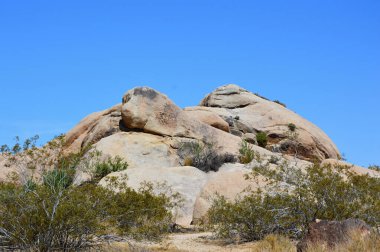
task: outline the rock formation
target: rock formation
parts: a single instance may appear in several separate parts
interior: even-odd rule
[[[183,195],[185,200],[184,205],[178,212],[177,222],[183,225],[188,225],[194,220],[202,218],[210,205],[209,199],[216,192],[231,199],[248,186],[258,186],[251,181],[246,181],[244,177],[250,170],[254,163],[246,165],[227,163],[216,172],[205,173],[194,167],[184,166],[184,161],[178,151],[184,142],[195,142],[211,144],[220,155],[227,154],[238,156],[242,138],[253,144],[252,148],[266,163],[273,155],[281,162],[294,162],[294,165],[305,167],[310,164],[308,160],[315,159],[326,162],[337,162],[340,154],[336,147],[326,134],[313,124],[277,103],[269,101],[235,85],[227,85],[217,89],[202,100],[199,106],[182,109],[177,106],[166,96],[153,89],[145,87],[135,88],[127,92],[122,98],[122,102],[109,109],[89,115],[70,131],[66,135],[65,152],[76,152],[90,145],[107,156],[121,156],[129,165],[127,170],[109,174],[120,179],[126,179],[128,185],[136,189],[141,182],[165,182],[175,191]],[[269,144],[266,149],[256,145],[256,132],[265,132],[269,138]],[[295,124],[297,134],[289,135],[289,124]],[[355,167],[355,172],[368,173],[367,169]],[[78,184],[90,178],[85,176],[79,176]],[[297,157],[290,145],[297,143]],[[5,177],[4,167],[0,167],[2,174],[1,178]],[[107,185],[106,177],[99,184]],[[0,164],[5,162],[0,158]]]

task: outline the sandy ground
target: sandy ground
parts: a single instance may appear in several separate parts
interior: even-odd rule
[[[160,243],[132,242],[129,246],[127,242],[115,242],[104,248],[106,252],[107,251],[113,252],[122,251],[140,252],[157,251],[184,252],[215,252],[213,251],[222,252],[244,252],[257,251],[254,247],[254,243],[236,244],[226,244],[220,241],[213,239],[211,233],[204,232],[202,233],[183,233],[170,235],[169,237]]]

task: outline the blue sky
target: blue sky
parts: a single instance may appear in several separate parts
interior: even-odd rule
[[[121,101],[122,94],[135,86],[150,86],[166,94],[182,107],[195,105],[208,93],[223,84],[234,83],[272,99],[277,99],[285,103],[288,107],[319,126],[330,136],[349,161],[364,166],[375,163],[380,165],[380,136],[378,129],[380,122],[380,1],[338,1],[291,1],[175,0],[127,1],[65,0],[59,1],[1,0],[0,5],[0,143],[12,143],[14,136],[27,137],[38,133],[44,141],[71,128],[82,118],[92,112],[105,109]]]

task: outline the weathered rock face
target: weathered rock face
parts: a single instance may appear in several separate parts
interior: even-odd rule
[[[188,114],[184,112],[165,96],[150,88],[135,88],[127,93],[123,98],[123,103],[121,111],[124,125],[129,129],[142,130],[143,132],[150,133],[162,136],[181,137],[199,140],[206,142],[212,142],[223,151],[234,154],[238,153],[239,146],[241,139],[228,133],[210,126],[189,116]]]
[[[235,85],[230,84],[217,89],[201,101],[200,106],[188,108],[184,110],[197,111],[202,111],[202,114],[206,110],[220,116],[227,121],[229,121],[231,130],[247,133],[266,132],[269,137],[269,142],[271,146],[284,153],[291,153],[293,148],[289,148],[289,130],[288,125],[291,123],[296,125],[296,140],[299,144],[297,148],[298,157],[306,159],[312,159],[316,158],[320,160],[328,158],[337,159],[340,155],[336,146],[326,134],[316,126],[283,106],[277,103],[269,101],[251,93],[246,90]]]
[[[303,159],[316,158],[320,160],[328,158],[337,158],[339,153],[335,146],[327,136],[317,127],[279,104],[265,100],[235,85],[227,85],[216,90],[204,99],[200,106],[182,109],[177,106],[166,96],[150,88],[145,87],[132,89],[123,96],[122,103],[104,111],[92,114],[84,119],[66,135],[68,151],[77,151],[90,144],[107,156],[120,156],[130,165],[126,171],[109,174],[120,179],[126,179],[128,185],[136,189],[142,181],[155,182],[166,182],[175,192],[179,192],[185,198],[185,205],[180,209],[177,218],[179,224],[186,225],[203,217],[211,205],[210,199],[216,192],[232,200],[249,185],[254,188],[261,185],[244,179],[253,163],[247,166],[239,164],[226,164],[217,172],[205,173],[193,167],[180,167],[181,161],[178,150],[183,142],[194,141],[213,143],[218,153],[238,155],[238,151],[243,138],[255,145],[257,132],[266,132],[269,136],[270,146],[286,154],[293,154],[283,147],[289,144],[288,126],[290,122],[296,125],[299,145],[298,157]],[[280,163],[286,160],[292,165],[303,168],[311,164],[307,161],[298,159],[293,156],[284,155],[253,145],[252,149],[261,155],[262,160],[268,161],[270,157],[274,155],[278,158]],[[99,184],[106,186],[105,178]],[[82,176],[82,182],[89,178]]]
[[[350,219],[343,221],[322,221],[310,224],[308,232],[304,239],[297,245],[297,251],[302,252],[307,250],[308,245],[317,244],[325,244],[330,249],[344,242],[346,242],[350,239],[349,235],[353,232],[357,233],[361,235],[368,235],[371,231],[371,227],[364,222],[360,220],[354,219]]]
[[[179,166],[179,161],[175,149],[171,148],[173,141],[170,137],[161,137],[156,135],[139,132],[120,132],[111,136],[104,138],[97,143],[94,147],[105,155],[108,156],[121,156],[128,164],[128,168],[139,168],[150,167],[151,169],[156,168]]]
[[[189,117],[196,120],[200,121],[213,127],[224,131],[229,133],[230,131],[229,124],[219,116],[214,113],[207,110],[193,110],[187,109],[189,110],[184,110],[184,113]]]
[[[115,133],[120,132],[121,111],[121,103],[111,108],[103,111],[94,113],[86,117],[82,121],[66,134],[66,144],[68,152],[78,152],[82,148],[95,143],[102,139]]]

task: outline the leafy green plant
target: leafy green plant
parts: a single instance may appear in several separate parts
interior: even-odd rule
[[[265,148],[267,146],[268,138],[267,134],[264,132],[258,132],[256,135],[257,142],[259,146]]]
[[[289,131],[294,132],[296,129],[297,128],[295,124],[291,123],[289,123],[288,126]]]
[[[240,163],[244,164],[248,164],[249,163],[254,159],[255,159],[255,153],[251,146],[246,140],[242,140],[241,144],[240,145],[239,153],[240,153],[239,157]]]
[[[124,161],[121,157],[117,156],[115,157],[106,159],[106,160],[95,164],[95,169],[94,167],[93,175],[94,179],[98,181],[102,178],[113,172],[122,171],[122,170],[126,170],[128,166],[128,163]]]
[[[131,189],[124,183],[112,183],[114,187],[104,188],[96,185],[95,181],[78,186],[74,186],[72,182],[77,169],[86,162],[95,172],[97,180],[111,172],[127,169],[128,164],[118,157],[108,159],[100,163],[96,155],[86,152],[91,148],[84,148],[78,153],[72,153],[68,154],[63,151],[64,137],[59,136],[40,148],[36,148],[32,141],[27,141],[24,145],[18,144],[14,147],[2,147],[2,155],[7,158],[10,164],[24,171],[32,168],[33,173],[24,177],[16,177],[13,182],[0,182],[0,248],[14,250],[41,251],[75,251],[97,244],[95,237],[103,234],[108,230],[117,231],[123,235],[141,239],[160,239],[169,229],[172,218],[171,209],[175,205],[172,201],[175,197],[168,194],[155,194],[152,186],[145,186],[137,191]]]

